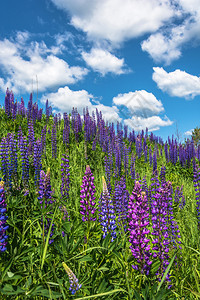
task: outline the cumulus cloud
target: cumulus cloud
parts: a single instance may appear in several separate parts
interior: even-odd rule
[[[156,98],[153,94],[148,92],[144,90],[143,90],[132,92],[121,94],[113,98],[113,103],[116,105],[121,106],[125,106],[129,111],[128,113],[132,115],[142,116],[149,117],[164,111],[163,105],[161,101],[156,99]]]
[[[160,127],[172,125],[174,123],[166,117],[166,115],[164,120],[162,119],[158,116],[153,116],[146,118],[139,117],[135,116],[134,116],[130,119],[125,119],[124,121],[125,125],[129,125],[128,126],[136,131],[141,131],[142,129],[145,130],[146,128],[146,126],[149,130],[150,131],[155,131],[160,129]]]
[[[82,115],[83,111],[83,107],[84,108],[88,107],[88,110],[91,115],[92,111],[96,111],[96,107],[100,112],[101,110],[103,117],[105,121],[112,122],[116,123],[117,121],[121,122],[122,120],[119,115],[119,111],[117,107],[115,106],[111,106],[113,107],[106,106],[97,101],[93,101],[98,103],[97,105],[93,105],[91,102],[93,99],[93,95],[89,94],[86,90],[72,91],[69,87],[65,86],[64,88],[59,88],[57,92],[53,93],[49,93],[42,96],[41,101],[42,103],[46,103],[47,98],[52,108],[53,108],[57,109],[53,111],[58,111],[63,113],[65,112],[69,113],[72,111],[73,107],[76,108],[80,115]]]
[[[44,42],[31,42],[27,45],[28,33],[18,33],[15,41],[11,41],[6,39],[0,41],[0,65],[4,77],[0,78],[0,86],[4,91],[8,87],[13,90],[14,93],[18,93],[22,89],[24,93],[32,91],[32,81],[35,81],[37,75],[38,85],[38,91],[43,92],[50,88],[55,88],[63,85],[75,83],[83,78],[88,72],[87,68],[82,68],[78,66],[71,66],[65,61],[57,57],[58,47],[54,47],[48,48]],[[25,42],[26,46],[24,47]]]
[[[106,40],[114,44],[117,44],[125,41],[131,38],[138,37],[147,33],[151,33],[156,31],[168,21],[177,13],[174,11],[170,0],[100,0],[52,0],[53,3],[59,8],[71,14],[71,24],[75,27],[87,33],[88,38],[96,41],[101,40]]]
[[[172,96],[183,97],[187,99],[192,98],[193,98],[198,95],[200,95],[200,77],[195,76],[187,73],[178,69],[173,72],[171,72],[167,73],[163,68],[157,67],[153,68],[154,72],[152,77],[155,82],[156,82],[158,87],[163,91],[168,93],[168,94]]]
[[[127,72],[124,68],[125,67],[124,63],[124,59],[120,59],[115,56],[106,50],[101,49],[97,48],[92,48],[92,49],[90,53],[82,52],[82,56],[87,65],[91,67],[94,71],[101,73],[104,76],[107,72],[113,73],[118,75]]]
[[[198,0],[180,0],[177,2],[179,5],[179,13],[183,20],[179,25],[174,24],[167,29],[163,28],[158,32],[151,35],[146,40],[141,43],[142,50],[147,51],[152,58],[157,62],[165,62],[167,66],[174,60],[180,58],[183,45],[189,42],[191,47],[191,41],[199,42],[200,40],[199,31],[200,33],[200,8]]]
[[[192,133],[194,129],[190,129],[192,130],[189,130],[185,132],[184,131],[184,135],[188,136],[192,136]]]

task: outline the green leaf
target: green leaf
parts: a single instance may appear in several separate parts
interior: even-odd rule
[[[97,297],[100,297],[108,295],[115,293],[120,292],[122,291],[127,293],[125,290],[121,289],[116,289],[105,293],[97,294],[81,298],[77,298],[76,300],[85,300]]]
[[[168,266],[161,280],[161,281],[158,286],[157,293],[159,291],[168,273],[174,261],[176,254],[177,253],[175,253]]]
[[[78,260],[81,262],[92,261],[92,257],[91,257],[88,255],[85,256]]]

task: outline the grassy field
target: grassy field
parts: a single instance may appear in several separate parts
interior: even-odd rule
[[[102,120],[92,129],[95,121],[85,124],[75,132],[74,124],[78,124],[77,116],[70,118],[70,133],[64,126],[64,119],[57,120],[51,116],[47,119],[45,114],[33,124],[33,133],[29,130],[27,117],[17,114],[15,119],[5,113],[5,109],[0,109],[1,165],[0,175],[1,179],[1,199],[5,199],[6,210],[0,214],[7,217],[5,224],[9,226],[6,232],[6,250],[0,253],[0,299],[147,299],[200,299],[200,244],[197,214],[197,202],[194,184],[193,160],[182,167],[179,161],[175,164],[166,161],[164,145],[150,139],[150,135],[142,137],[138,134],[142,146],[145,140],[148,147],[147,160],[141,145],[141,158],[138,154],[137,134],[134,143],[120,134],[112,135],[110,126],[106,126]],[[130,194],[137,217],[141,219],[140,203],[136,201],[136,197],[147,204],[146,216],[150,251],[153,255],[153,219],[154,213],[153,206],[158,192],[152,190],[152,184],[155,180],[154,167],[157,171],[159,186],[166,192],[162,203],[166,203],[166,213],[160,221],[159,226],[164,222],[167,228],[160,230],[159,240],[160,250],[164,249],[163,242],[168,240],[169,252],[166,252],[168,264],[164,268],[162,255],[157,253],[157,257],[150,256],[151,262],[149,272],[142,271],[144,256],[139,264],[131,251],[130,232],[132,218],[130,210]],[[85,212],[97,220],[83,221],[80,206],[82,185],[89,186],[88,195],[91,191],[91,180],[95,188],[93,204],[94,214],[89,207],[89,194],[85,205]],[[166,168],[165,182],[170,181],[168,193],[164,187],[160,178],[161,166]],[[46,143],[43,147],[40,166],[39,162],[42,131],[46,127]],[[157,166],[154,161],[150,164],[149,149],[151,145],[152,155],[155,149]],[[175,198],[175,190],[181,186],[183,197]],[[107,229],[107,234],[104,239],[103,230],[114,219],[114,226]],[[25,139],[28,143],[22,152],[20,146]],[[91,171],[93,175],[85,175],[87,165]],[[127,167],[124,158],[125,147],[127,150]],[[63,189],[66,195],[62,196],[61,182],[65,182]],[[12,140],[16,147],[16,151],[11,150]],[[125,185],[126,195],[122,190],[122,181]],[[175,223],[171,223],[168,213],[172,216]],[[195,157],[195,165],[199,166],[199,160]],[[110,159],[106,168],[105,157]],[[178,226],[176,230],[171,228],[172,224]],[[67,175],[70,181],[67,189]],[[102,211],[104,203],[108,208]],[[103,186],[104,176],[107,186]],[[168,238],[164,236],[164,232],[168,232]],[[64,154],[68,161],[63,162]],[[158,211],[157,216],[161,216],[162,212]],[[8,133],[14,133],[13,139]],[[69,135],[68,142],[63,141]],[[92,144],[96,138],[96,147]],[[23,136],[19,134],[20,126]],[[1,236],[0,245],[4,242]],[[140,247],[141,256],[144,250]],[[16,160],[12,157],[16,152]],[[61,166],[62,162],[69,166]],[[73,288],[78,290],[73,294]],[[136,269],[131,265],[138,265]],[[74,284],[72,290],[68,288]],[[15,172],[15,160],[17,165]]]

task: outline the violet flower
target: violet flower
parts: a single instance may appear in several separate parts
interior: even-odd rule
[[[73,296],[82,286],[82,285],[78,283],[78,280],[75,275],[69,267],[63,262],[62,264],[65,270],[69,277],[70,286],[69,289],[71,292]]]
[[[115,217],[114,207],[113,203],[109,194],[108,190],[104,176],[102,176],[103,188],[103,193],[101,193],[99,204],[99,212],[100,210],[99,217],[101,222],[103,234],[103,238],[105,238],[110,231],[111,234],[111,243],[116,237],[116,233],[115,229],[116,229],[115,221],[116,215]]]
[[[80,192],[81,194],[80,199],[81,197],[80,203],[81,203],[80,207],[81,209],[80,213],[83,215],[82,220],[85,221],[95,221],[97,217],[93,217],[94,214],[96,210],[94,201],[95,199],[94,195],[96,191],[95,188],[93,181],[94,183],[94,178],[90,168],[88,164],[86,167],[85,177],[84,175],[81,187],[82,188]]]
[[[0,251],[2,252],[6,251],[7,248],[6,247],[8,235],[7,236],[6,231],[9,227],[6,223],[8,217],[5,214],[7,211],[6,207],[7,205],[5,201],[6,200],[5,195],[4,186],[4,182],[2,181],[0,181]]]
[[[128,204],[129,211],[128,215],[129,221],[129,226],[128,230],[130,231],[130,237],[129,241],[131,244],[130,248],[133,255],[136,261],[136,264],[132,265],[133,268],[140,271],[142,273],[149,274],[151,263],[152,265],[149,241],[147,237],[150,231],[146,228],[149,224],[149,214],[148,212],[149,208],[147,202],[147,198],[145,192],[141,188],[140,183],[137,181],[133,190],[132,194],[129,198],[129,206]]]

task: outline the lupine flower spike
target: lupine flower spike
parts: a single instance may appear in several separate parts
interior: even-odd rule
[[[82,188],[80,192],[81,192],[81,197],[80,195],[81,201],[80,199],[81,206],[80,204],[81,209],[80,213],[83,215],[82,220],[85,221],[94,221],[97,219],[94,217],[93,216],[96,210],[94,201],[95,199],[94,195],[96,191],[95,192],[95,187],[93,182],[94,180],[94,178],[90,168],[88,164],[86,167],[85,177],[84,175],[81,187]]]
[[[7,204],[5,203],[5,199],[4,182],[2,181],[0,181],[0,251],[3,252],[7,249],[6,247],[8,235],[6,235],[6,230],[7,230],[9,226],[5,224],[8,217],[6,216],[5,215],[5,214],[7,210],[6,208]]]
[[[75,275],[69,267],[63,262],[62,264],[65,270],[69,277],[70,286],[69,289],[71,292],[73,296],[82,286],[82,285],[78,283],[78,280]]]

